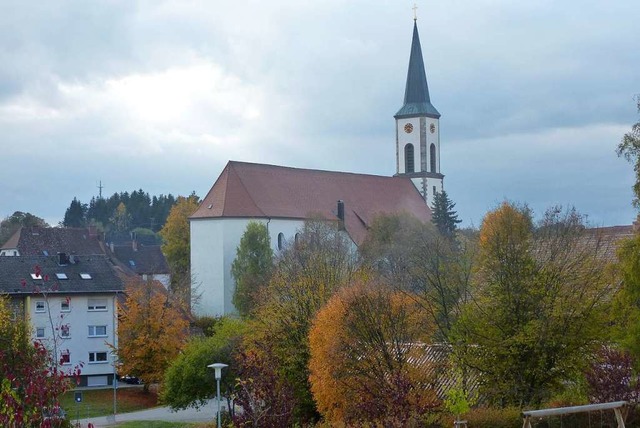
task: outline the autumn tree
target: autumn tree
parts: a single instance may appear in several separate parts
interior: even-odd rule
[[[617,347],[610,345],[604,345],[597,353],[586,373],[586,378],[589,400],[592,403],[602,403],[616,401],[626,401],[630,404],[637,404],[640,399],[640,382],[638,382],[637,372],[634,369],[633,359],[630,353]]]
[[[434,203],[432,209],[432,222],[440,233],[449,237],[454,237],[457,229],[457,225],[463,220],[458,219],[456,211],[454,211],[455,203],[448,198],[447,192],[443,190],[440,192],[436,192],[434,198]]]
[[[636,361],[640,361],[640,239],[640,234],[636,234],[632,237],[621,242],[617,251],[618,261],[616,269],[620,276],[621,288],[615,299],[615,310],[616,340],[634,357]]]
[[[583,372],[586,356],[595,351],[607,331],[605,314],[610,302],[612,281],[605,268],[607,248],[596,232],[585,231],[583,217],[573,210],[550,209],[536,226],[528,209],[505,201],[499,208],[487,214],[483,220],[479,239],[479,260],[472,301],[467,304],[456,325],[459,340],[453,343],[463,352],[465,363],[481,373],[482,391],[489,400],[500,405],[537,405],[561,388],[564,382]]]
[[[177,358],[171,361],[170,365],[164,376],[164,383],[161,392],[161,400],[175,411],[191,407],[198,408],[206,404],[207,400],[216,392],[216,386],[213,371],[206,367],[210,364],[217,362],[228,364],[221,382],[221,392],[224,397],[232,398],[237,376],[237,366],[233,360],[241,340],[247,329],[246,325],[243,321],[232,318],[222,318],[214,327],[213,335],[209,337],[196,337],[191,340]]]
[[[164,374],[170,363],[184,347],[187,340],[189,323],[185,313],[181,309],[179,303],[174,301],[161,284],[154,281],[143,281],[136,279],[130,279],[125,289],[126,299],[119,314],[118,335],[118,355],[121,372],[128,373],[142,378],[145,383],[144,389],[148,392],[149,385],[163,381]]]
[[[292,385],[285,377],[280,375],[270,356],[273,355],[272,344],[267,342],[261,342],[259,347],[253,342],[248,345],[243,344],[235,356],[234,364],[237,374],[233,397],[235,402],[243,411],[234,413],[232,418],[234,426],[247,427],[276,428],[294,426],[294,410],[298,405]]]
[[[460,311],[460,307],[469,296],[471,276],[476,249],[475,238],[462,235],[455,242],[437,231],[433,224],[423,223],[408,214],[398,215],[379,215],[373,221],[368,235],[360,250],[365,265],[397,290],[405,292],[412,298],[417,300],[431,315],[437,330],[438,341],[448,341],[451,328]]]
[[[23,319],[15,319],[8,298],[0,295],[0,425],[8,427],[37,426],[45,426],[43,409],[51,409],[59,406],[59,397],[72,386],[68,376],[79,375],[78,367],[67,373],[60,369],[57,361],[53,358],[53,354],[39,341],[32,342],[30,338],[29,324]]]
[[[349,426],[355,424],[378,423],[382,426],[406,426],[410,418],[422,415],[437,405],[438,401],[434,391],[429,389],[429,385],[436,371],[424,357],[434,329],[427,312],[416,300],[383,284],[372,281],[360,281],[352,286],[341,289],[316,316],[309,334],[311,357],[309,364],[311,388],[320,412],[331,425],[343,423]]]
[[[273,268],[273,253],[267,228],[264,224],[251,221],[247,226],[236,252],[236,257],[231,266],[231,272],[235,282],[233,301],[234,306],[243,317],[248,316],[256,306],[256,299],[259,295],[262,288],[268,284]]]
[[[616,152],[618,155],[623,157],[628,161],[634,164],[634,170],[636,174],[636,181],[633,187],[634,195],[633,205],[640,210],[640,120],[632,126],[631,131],[625,134],[617,148]],[[640,113],[640,95],[637,95],[636,98],[638,113]]]
[[[322,221],[307,221],[300,232],[297,241],[291,242],[278,256],[273,276],[261,297],[262,302],[256,313],[256,322],[249,336],[254,345],[253,349],[269,349],[268,357],[277,368],[277,373],[293,387],[297,405],[295,413],[298,420],[306,420],[317,416],[308,381],[309,344],[308,334],[312,319],[338,289],[349,283],[355,272],[358,265],[354,244],[335,224]]]
[[[0,245],[2,245],[22,227],[49,227],[45,220],[32,214],[19,211],[15,211],[12,215],[5,218],[0,222]]]
[[[373,220],[367,237],[359,249],[364,264],[378,275],[385,279],[388,284],[393,284],[410,290],[418,287],[419,280],[414,276],[414,268],[416,263],[414,242],[417,236],[423,234],[428,227],[418,219],[408,214],[395,214],[391,215],[378,215]],[[435,234],[435,229],[431,226],[431,231]]]
[[[109,219],[110,223],[113,227],[113,231],[121,233],[129,231],[131,224],[131,216],[128,212],[125,204],[122,201],[116,208],[113,213],[112,217]]]
[[[171,270],[171,289],[176,294],[186,303],[190,303],[190,288],[191,284],[190,267],[190,227],[188,219],[197,209],[199,204],[199,198],[193,192],[190,196],[186,197],[181,196],[177,198],[176,204],[172,207],[166,222],[160,233],[164,241],[162,250],[166,258]]]

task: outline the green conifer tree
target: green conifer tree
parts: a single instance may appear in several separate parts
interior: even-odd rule
[[[457,211],[454,211],[455,203],[449,199],[448,194],[444,190],[441,192],[436,192],[434,199],[434,203],[432,209],[432,221],[441,234],[448,236],[453,236],[457,229],[457,224],[461,222],[457,215]]]

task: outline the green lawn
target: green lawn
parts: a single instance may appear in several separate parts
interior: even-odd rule
[[[74,391],[70,391],[61,397],[61,405],[66,411],[69,418],[74,419],[78,418],[82,419],[113,414],[113,389],[101,389],[97,390],[82,390],[83,400],[80,404],[74,401]],[[117,390],[117,413],[123,413],[146,409],[157,406],[157,394],[150,392],[145,394],[141,386],[139,387],[122,388]]]

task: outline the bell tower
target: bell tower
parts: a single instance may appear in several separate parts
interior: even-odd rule
[[[403,107],[395,114],[396,126],[396,176],[407,177],[411,179],[429,207],[433,206],[435,194],[442,191],[444,175],[440,171],[440,149],[439,122],[440,114],[431,103],[417,26],[417,20],[414,15],[414,25]]]

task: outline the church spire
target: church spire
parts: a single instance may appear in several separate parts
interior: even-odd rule
[[[414,18],[414,23],[412,43],[405,91],[404,104],[402,108],[396,113],[395,117],[398,118],[423,115],[434,118],[439,118],[440,114],[435,107],[431,104],[419,37],[416,20]]]

